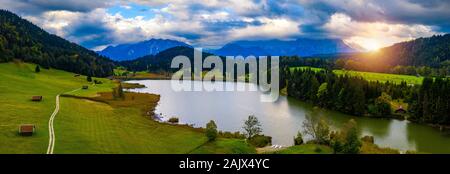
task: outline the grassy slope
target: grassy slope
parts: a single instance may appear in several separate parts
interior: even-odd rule
[[[204,143],[207,140],[203,134],[185,128],[157,123],[149,118],[143,116],[141,110],[137,108],[125,108],[127,107],[113,108],[106,104],[70,98],[62,98],[62,109],[55,122],[55,128],[57,137],[56,140],[55,153],[186,153]]]
[[[256,153],[256,152],[255,148],[250,146],[246,143],[245,144],[245,140],[235,139],[226,139],[220,138],[213,142],[209,142],[191,152],[193,154],[252,154]]]
[[[48,129],[47,125],[49,116],[53,112],[55,104],[55,98],[57,94],[79,88],[86,83],[85,77],[79,77],[75,78],[72,74],[57,70],[49,70],[41,69],[41,73],[33,73],[35,66],[30,64],[1,63],[0,66],[0,108],[1,112],[0,119],[0,153],[45,153],[48,142]],[[35,124],[37,127],[37,135],[30,137],[22,137],[17,134],[18,126],[25,123]],[[44,99],[42,102],[32,102],[30,100],[32,95],[42,95]]]
[[[423,80],[423,77],[419,77],[407,75],[389,74],[384,73],[364,72],[355,71],[337,70],[333,70],[334,73],[338,75],[345,75],[345,74],[353,76],[360,76],[369,81],[376,81],[383,82],[383,83],[388,81],[393,82],[398,84],[402,82],[403,81],[407,82],[409,84],[421,84]],[[293,70],[296,68],[302,68],[300,69],[310,68],[315,71],[319,71],[323,69],[319,68],[309,67],[292,67],[291,70]]]
[[[60,111],[55,120],[54,125],[56,136],[55,153],[187,153],[195,149],[199,150],[206,149],[198,153],[229,153],[246,151],[251,152],[255,149],[248,146],[240,140],[222,140],[217,143],[205,144],[206,140],[203,134],[185,127],[174,126],[157,123],[143,115],[141,109],[134,107],[113,107],[107,104],[78,99],[61,97],[61,106]],[[54,108],[56,94],[71,91],[79,88],[83,85],[89,85],[89,90],[80,90],[70,94],[91,97],[96,96],[98,92],[110,91],[116,84],[106,79],[100,79],[104,84],[94,85],[87,83],[86,76],[74,77],[74,74],[62,71],[41,69],[41,73],[34,73],[35,65],[27,64],[1,63],[0,68],[0,108],[2,112],[0,116],[0,153],[45,153],[48,145],[48,119]],[[18,126],[24,123],[29,123],[37,125],[37,133],[31,137],[22,137],[17,134]],[[41,102],[31,102],[30,98],[34,95],[42,95],[45,99]],[[201,147],[204,143],[206,147]]]

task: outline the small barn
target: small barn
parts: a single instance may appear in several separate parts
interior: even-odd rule
[[[402,106],[398,106],[400,107],[396,109],[395,112],[397,114],[405,114],[406,112],[405,108],[404,110]]]
[[[88,89],[88,87],[89,86],[86,85],[82,86],[82,89]]]
[[[35,125],[31,124],[22,124],[24,125],[20,125],[19,128],[19,134],[23,136],[32,136],[35,131]]]
[[[43,97],[41,96],[32,96],[31,100],[34,101],[42,101],[43,99]]]

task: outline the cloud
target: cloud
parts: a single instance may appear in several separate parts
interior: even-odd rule
[[[232,41],[246,39],[252,40],[259,39],[295,39],[299,37],[330,38],[342,38],[349,42],[358,43],[373,42],[375,36],[386,40],[379,45],[384,45],[417,37],[429,36],[430,34],[444,32],[450,28],[450,2],[439,0],[420,1],[416,0],[399,0],[395,1],[381,0],[235,0],[120,0],[106,1],[84,0],[1,0],[0,6],[17,13],[48,31],[92,49],[102,48],[106,46],[132,42],[136,42],[151,38],[174,39],[198,46],[209,47],[218,47]]]
[[[0,3],[2,8],[4,8],[20,14],[38,14],[50,11],[59,11],[64,10],[62,11],[81,12],[88,12],[98,8],[104,8],[108,6],[112,5],[112,3],[108,1],[84,0],[25,0],[3,0]]]
[[[337,38],[341,38],[345,41],[350,44],[356,44],[361,46],[366,49],[370,50],[377,49],[381,47],[388,46],[395,43],[404,41],[409,40],[420,37],[428,37],[439,33],[435,32],[431,26],[422,25],[416,24],[406,25],[408,24],[397,24],[381,22],[361,22],[353,20],[350,16],[342,13],[336,13],[331,16],[329,21],[322,28],[329,33],[329,36]]]
[[[297,0],[305,8],[311,9],[323,17],[329,16],[335,13],[342,13],[346,14],[356,21],[373,22],[379,21],[391,23],[412,24],[419,24],[440,26],[445,28],[450,26],[450,1],[444,0],[429,0],[425,1],[419,0],[394,0],[396,1],[388,0],[316,0],[312,1],[308,0]]]
[[[274,39],[276,38],[281,39],[285,39],[293,36],[297,36],[301,34],[299,27],[300,23],[295,21],[290,20],[281,18],[277,19],[266,18],[257,19],[263,24],[259,25],[252,25],[241,28],[233,29],[229,31],[229,36],[232,40],[245,39]]]

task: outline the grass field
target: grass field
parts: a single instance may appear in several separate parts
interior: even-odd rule
[[[256,151],[254,147],[252,147],[246,143],[245,144],[245,140],[235,139],[226,139],[220,138],[213,142],[209,142],[189,153],[196,154],[252,154],[256,153]]]
[[[213,144],[206,144],[206,139],[203,133],[188,127],[164,124],[156,122],[144,115],[143,110],[155,106],[155,101],[152,105],[136,102],[132,103],[128,100],[121,101],[95,102],[90,100],[65,97],[61,97],[60,110],[54,121],[55,135],[56,133],[55,153],[189,153],[195,149],[206,153],[229,153],[248,151],[252,151],[252,146],[239,151],[239,147],[247,147],[246,143],[240,140],[222,140]],[[55,107],[55,98],[57,94],[78,89],[85,85],[89,85],[89,90],[79,90],[69,94],[84,97],[106,97],[98,93],[111,91],[116,85],[112,80],[97,78],[103,83],[95,85],[87,82],[85,76],[76,77],[71,73],[52,69],[48,70],[42,68],[40,73],[34,73],[35,65],[23,63],[0,63],[0,70],[0,131],[0,154],[13,154],[17,153],[26,154],[46,153],[48,142],[48,120]],[[30,137],[23,137],[18,134],[18,125],[26,123],[36,125],[37,129],[36,134]],[[29,99],[34,95],[42,95],[45,99],[41,102],[33,102]],[[131,95],[132,100],[147,101]]]
[[[35,65],[19,63],[2,63],[0,66],[0,108],[1,112],[0,117],[0,153],[45,153],[48,142],[48,128],[47,124],[50,115],[53,111],[55,106],[55,98],[58,93],[70,91],[79,88],[83,85],[87,85],[86,78],[82,76],[74,78],[73,74],[57,70],[46,70],[41,68],[41,73],[34,73]],[[35,124],[37,128],[37,132],[35,136],[29,137],[22,137],[18,135],[18,129],[19,125],[24,123]],[[43,102],[33,102],[30,100],[32,95],[39,95],[43,96]]]
[[[388,81],[391,82],[399,84],[403,81],[404,81],[408,84],[421,84],[423,80],[423,77],[421,77],[406,75],[390,74],[384,73],[364,72],[357,71],[337,70],[333,70],[334,73],[338,75],[339,75],[359,76],[369,81],[378,81],[384,83]],[[319,68],[309,67],[292,67],[291,70],[292,71],[297,68],[304,69],[310,68],[314,71],[319,71],[324,69]]]
[[[126,107],[114,108],[106,104],[84,100],[69,98],[62,98],[61,110],[55,122],[55,131],[57,136],[56,140],[55,153],[155,153],[186,153],[202,144],[206,141],[206,137],[201,133],[191,131],[187,128],[182,128],[175,126],[157,123],[148,117],[144,117],[140,109]]]

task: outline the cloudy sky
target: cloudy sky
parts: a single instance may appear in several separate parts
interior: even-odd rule
[[[216,48],[234,40],[252,40],[275,39],[291,40],[298,38],[339,38],[350,44],[359,45],[368,50],[419,37],[425,37],[450,32],[450,1],[446,0],[336,0],[124,0],[118,1],[84,0],[0,0],[0,7],[14,12],[38,25],[46,30],[91,49],[98,50],[110,45],[134,42],[155,38],[173,39],[186,42],[195,46],[209,48]]]

